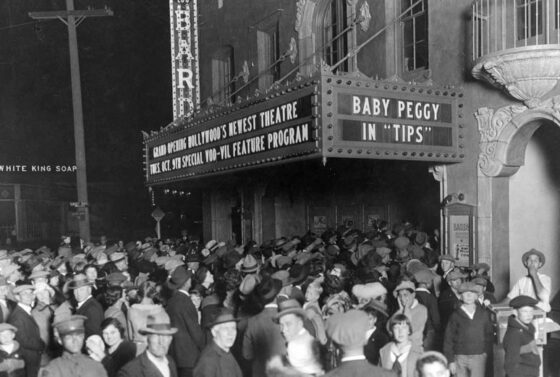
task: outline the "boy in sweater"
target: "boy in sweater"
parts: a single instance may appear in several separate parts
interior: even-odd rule
[[[460,285],[459,290],[461,297],[462,305],[453,312],[450,318],[445,331],[443,351],[445,355],[450,362],[449,367],[450,371],[458,377],[484,377],[486,361],[488,350],[492,347],[493,331],[492,323],[486,310],[475,303],[480,293],[479,286],[471,282],[465,282]]]

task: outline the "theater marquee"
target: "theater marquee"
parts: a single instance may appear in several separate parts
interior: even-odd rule
[[[460,161],[465,157],[464,146],[461,142],[463,125],[460,121],[461,117],[461,99],[463,95],[460,90],[446,89],[409,84],[361,79],[351,79],[322,75],[322,123],[324,135],[323,153],[326,157],[392,159],[443,162],[451,162]]]
[[[198,177],[232,172],[255,167],[313,158],[318,159],[341,158],[411,160],[439,163],[462,161],[465,157],[462,93],[459,89],[443,88],[321,74],[321,78],[278,88],[274,93],[258,96],[232,108],[204,115],[199,114],[190,119],[177,120],[174,125],[144,138],[144,151],[146,184],[151,185],[163,184]]]
[[[314,154],[320,156],[317,141],[317,119],[317,99],[315,87],[306,87],[232,112],[214,115],[209,119],[196,120],[191,124],[167,132],[163,132],[145,141],[145,159],[146,179],[148,184],[154,184],[175,181],[203,175],[215,174],[220,172],[244,169],[263,164],[275,163],[281,161],[308,158]]]

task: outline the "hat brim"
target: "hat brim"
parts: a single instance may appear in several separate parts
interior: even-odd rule
[[[225,319],[216,321],[208,324],[206,327],[210,329],[211,328],[219,324],[233,322],[238,322],[241,320],[238,318],[228,318],[230,319]]]
[[[271,278],[273,279],[273,284],[272,289],[268,290],[270,291],[265,292],[260,295],[262,299],[267,300],[268,300],[272,299],[278,295],[283,286],[283,284],[281,280],[275,278]]]
[[[472,289],[462,289],[462,290],[460,289],[458,290],[459,294],[465,293],[467,292],[471,292],[477,294],[481,293],[480,292],[478,289],[474,288]]]
[[[244,273],[253,273],[257,271],[258,269],[258,265],[256,265],[249,268],[244,268],[242,265],[241,272]]]
[[[70,282],[68,286],[68,289],[72,290],[80,288],[86,286],[93,286],[94,284],[95,283],[88,281],[84,281],[86,282],[79,282],[78,284],[74,284],[74,282]]]
[[[307,318],[307,312],[302,308],[292,308],[281,311],[275,317],[275,321],[278,322],[280,318],[286,315],[290,314],[294,314],[304,317],[302,318]]]
[[[148,335],[152,334],[163,335],[174,335],[178,330],[177,328],[161,329],[156,329],[144,328],[137,331],[142,335]]]

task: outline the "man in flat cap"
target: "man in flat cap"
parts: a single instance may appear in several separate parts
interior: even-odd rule
[[[551,308],[550,304],[551,286],[551,280],[549,276],[538,272],[541,267],[545,264],[545,255],[541,252],[535,249],[531,249],[523,254],[522,259],[523,264],[527,270],[527,275],[519,279],[508,294],[507,299],[511,300],[518,296],[523,295],[531,297],[537,300],[539,302],[535,305],[546,312],[550,312]]]
[[[60,318],[56,318],[53,325],[55,330],[55,336],[62,345],[64,350],[62,356],[51,361],[46,367],[41,370],[41,377],[64,377],[68,376],[75,377],[107,377],[107,372],[101,363],[94,360],[82,353],[85,335],[85,328],[84,323],[87,317],[80,315],[63,316]]]
[[[212,336],[212,340],[204,349],[194,369],[193,377],[242,377],[242,372],[237,362],[229,350],[234,344],[237,334],[237,320],[229,309],[224,308],[216,314],[209,326]]]
[[[25,363],[25,373],[26,377],[36,377],[39,371],[41,359],[41,353],[44,351],[45,345],[40,336],[40,330],[32,315],[32,309],[35,302],[34,286],[30,285],[20,285],[13,288],[13,293],[16,300],[17,304],[11,312],[7,322],[17,328],[16,339],[20,345],[20,353]]]
[[[507,329],[503,339],[503,344],[505,352],[504,369],[508,377],[535,377],[539,376],[539,369],[541,361],[535,339],[535,329],[532,323],[534,315],[534,308],[540,303],[535,299],[525,295],[521,295],[512,299],[509,304],[514,310],[514,314],[509,317]]]
[[[325,375],[325,377],[373,376],[378,377],[397,377],[394,372],[370,364],[366,359],[363,348],[366,341],[364,334],[367,332],[369,326],[367,313],[359,310],[350,310],[344,313],[338,313],[333,315],[327,320],[326,329],[328,337],[338,346],[342,349],[343,356],[340,365]]]
[[[73,278],[68,287],[73,290],[73,294],[76,301],[76,309],[75,314],[86,316],[85,329],[85,334],[86,338],[92,335],[101,335],[101,323],[104,318],[104,312],[100,303],[92,296],[93,284],[84,274],[76,274]]]
[[[458,291],[459,286],[461,285],[466,277],[459,269],[455,269],[447,274],[446,279],[448,286],[447,290],[443,290],[438,298],[438,305],[440,316],[441,329],[444,331],[447,325],[447,323],[451,315],[461,304],[460,295]]]
[[[190,297],[189,291],[192,284],[192,272],[183,266],[179,266],[174,271],[167,284],[169,288],[175,291],[173,295],[169,300],[166,310],[169,315],[172,325],[178,329],[175,335],[174,333],[170,354],[177,363],[178,373],[179,377],[191,377],[195,366],[201,352],[204,347],[204,334],[199,324],[197,311]]]
[[[173,335],[177,333],[177,328],[172,327],[169,317],[165,311],[161,311],[147,316],[146,326],[138,331],[141,334],[147,336],[147,347],[146,351],[138,356],[123,367],[118,372],[117,377],[159,377],[163,376],[170,377],[178,377],[175,361],[168,354],[169,348],[173,339]]]

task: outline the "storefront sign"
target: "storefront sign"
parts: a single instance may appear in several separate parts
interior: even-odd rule
[[[198,29],[197,0],[170,0],[169,4],[170,14],[171,53],[172,71],[173,109],[174,119],[181,118],[192,114],[200,102],[199,79],[198,42]]]
[[[168,134],[147,141],[146,174],[148,183],[171,181],[227,170],[237,169],[283,159],[297,158],[318,151],[316,143],[316,121],[312,116],[314,94],[309,89],[303,94],[293,93],[234,112],[200,124],[186,127],[172,134]]]
[[[325,155],[329,157],[362,158],[375,158],[440,161],[459,161],[464,158],[464,146],[460,142],[463,127],[458,120],[460,109],[459,99],[463,95],[458,91],[448,90],[404,84],[390,83],[364,79],[341,79],[340,77],[324,75],[322,81],[323,124],[327,133],[323,147]]]

